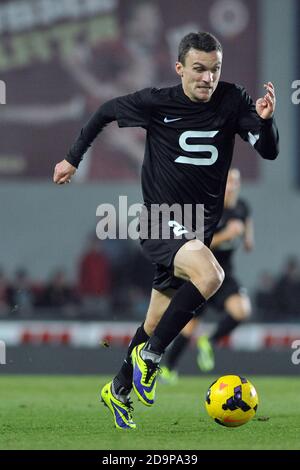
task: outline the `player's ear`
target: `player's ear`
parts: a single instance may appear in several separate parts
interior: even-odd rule
[[[175,70],[177,74],[181,77],[183,76],[183,66],[181,62],[176,62],[175,65]]]

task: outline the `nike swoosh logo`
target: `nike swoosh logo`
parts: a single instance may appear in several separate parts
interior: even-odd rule
[[[167,117],[164,118],[164,123],[169,123],[177,121],[182,119],[184,119],[180,117],[180,118],[167,119],[169,118]]]
[[[134,375],[137,375],[137,378],[138,382],[141,382],[142,378],[142,374],[139,367],[138,367],[136,363],[134,366]],[[149,393],[151,393],[153,388],[155,384],[155,380],[153,380],[151,384],[147,386],[148,385],[144,384],[142,385],[145,391]],[[137,356],[137,363],[139,358]]]
[[[141,372],[137,366],[134,368],[133,375],[133,382],[138,392],[144,399],[150,405],[154,403],[154,399],[149,396],[150,395],[155,383],[155,381],[152,382],[151,386],[146,386],[141,384],[141,380],[142,376]]]

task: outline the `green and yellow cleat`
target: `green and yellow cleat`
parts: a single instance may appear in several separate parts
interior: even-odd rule
[[[157,375],[160,371],[158,364],[154,363],[150,360],[143,360],[140,353],[145,343],[142,343],[134,348],[131,355],[133,367],[133,388],[138,398],[144,405],[149,406],[153,406],[155,399],[155,395],[156,383]]]
[[[161,369],[160,377],[159,378],[160,382],[161,382],[168,385],[175,385],[178,381],[178,375],[177,371],[169,369],[167,366],[162,366]]]
[[[131,411],[133,411],[132,402],[128,399],[124,402],[120,401],[113,395],[112,390],[112,382],[109,382],[102,388],[101,393],[101,400],[104,404],[112,412],[114,419],[115,427],[118,429],[135,429],[136,425],[132,419]]]
[[[214,353],[213,348],[207,336],[202,336],[198,338],[197,345],[198,352],[197,357],[197,362],[200,369],[204,372],[205,372],[209,371],[213,369],[215,365]]]

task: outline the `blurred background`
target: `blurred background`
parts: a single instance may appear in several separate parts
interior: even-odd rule
[[[240,169],[242,177],[242,196],[250,203],[255,227],[255,249],[249,254],[240,249],[235,258],[237,276],[247,289],[253,304],[253,313],[247,324],[240,327],[217,352],[216,372],[236,370],[246,373],[298,374],[300,369],[291,362],[293,340],[300,339],[300,261],[299,238],[300,178],[299,149],[299,105],[292,102],[292,83],[300,78],[299,42],[300,38],[300,9],[298,0],[286,0],[283,9],[281,0],[155,0],[151,1],[125,0],[13,0],[0,2],[0,79],[6,83],[6,103],[0,110],[0,339],[6,343],[6,365],[0,366],[0,373],[110,373],[116,369],[132,334],[145,316],[152,282],[152,266],[142,255],[138,242],[130,240],[100,240],[96,238],[97,206],[103,203],[112,203],[117,208],[120,194],[128,196],[128,205],[141,202],[140,175],[145,134],[141,129],[119,129],[113,124],[107,127],[86,155],[71,185],[59,187],[51,183],[54,165],[63,158],[89,116],[108,99],[150,86],[170,86],[178,83],[174,68],[178,44],[182,36],[191,31],[207,30],[219,37],[224,49],[223,80],[243,84],[254,99],[264,94],[263,83],[273,81],[277,92],[276,118],[280,133],[280,155],[275,162],[264,161],[238,137],[233,165]],[[180,365],[183,373],[197,373],[192,344]],[[215,312],[209,311],[197,333],[207,332],[218,318]]]

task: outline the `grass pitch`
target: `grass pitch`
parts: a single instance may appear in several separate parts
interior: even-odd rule
[[[99,401],[99,390],[110,379],[106,377],[66,376],[6,376],[0,375],[0,449],[95,449],[116,450],[135,449],[154,450],[243,449],[299,449],[300,397],[299,388],[300,382],[298,378],[278,377],[248,377],[258,391],[260,403],[256,417],[247,424],[239,428],[232,429],[219,426],[207,415],[204,406],[206,389],[216,377],[181,377],[177,386],[158,384],[157,401],[154,407],[149,409],[134,399],[135,410],[134,416],[139,429],[132,431],[119,431],[114,428],[110,412]]]

